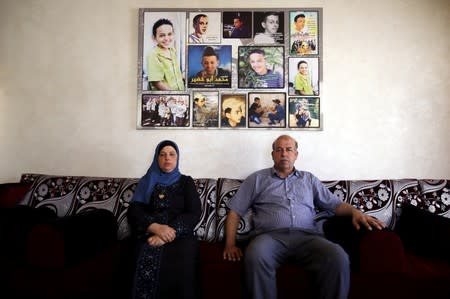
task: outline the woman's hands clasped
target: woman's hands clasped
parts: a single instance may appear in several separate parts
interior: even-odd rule
[[[176,237],[176,230],[173,228],[169,226],[164,224],[153,223],[149,226],[147,231],[154,234],[147,239],[147,243],[151,246],[161,246],[169,242],[172,242]]]

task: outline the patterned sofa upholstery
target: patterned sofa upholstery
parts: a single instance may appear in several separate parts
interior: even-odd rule
[[[428,276],[420,275],[415,271],[422,271],[430,257],[417,258],[412,254],[414,262],[411,262],[405,249],[395,231],[396,224],[400,218],[403,205],[407,204],[417,207],[445,220],[450,220],[450,180],[385,179],[372,181],[356,180],[324,181],[325,185],[341,199],[366,213],[383,220],[388,225],[387,238],[369,235],[362,237],[377,243],[363,248],[373,248],[374,252],[363,262],[378,268],[376,261],[389,257],[393,260],[402,259],[395,266],[387,267],[391,273],[382,278],[377,275],[373,277],[387,286],[368,291],[367,286],[357,286],[352,282],[350,298],[376,298],[377,293],[385,298],[397,297],[388,287],[407,286],[413,279],[428,280],[422,288],[410,292],[412,297],[434,291],[436,296],[450,296],[450,263]],[[64,176],[28,173],[22,175],[20,182],[22,186],[29,185],[29,190],[19,203],[34,208],[45,207],[52,210],[59,217],[73,216],[92,209],[105,209],[112,212],[117,222],[117,241],[127,240],[130,233],[126,217],[126,212],[139,178],[125,178],[74,176]],[[242,180],[230,178],[194,178],[202,204],[201,218],[195,229],[195,233],[201,244],[201,277],[204,298],[243,298],[242,279],[240,275],[242,264],[223,261],[221,255],[224,236],[224,226],[228,209],[227,204],[239,187]],[[303,292],[306,298],[312,294],[311,288],[292,279],[293,275],[299,276],[308,281],[307,275],[294,267],[281,269],[278,278],[280,298],[290,298],[290,292]],[[238,230],[238,240],[244,243],[252,233],[252,215],[250,210],[241,220]],[[352,280],[362,284],[372,274],[362,273],[360,269],[352,272]],[[376,273],[377,269],[368,271]],[[394,276],[397,282],[391,281]],[[383,254],[375,252],[383,250]]]

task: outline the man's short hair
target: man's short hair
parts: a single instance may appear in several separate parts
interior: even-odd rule
[[[294,22],[297,22],[298,18],[305,18],[306,17],[305,14],[301,13],[297,15],[296,15],[294,19]]]
[[[295,143],[295,147],[297,151],[298,149],[298,142],[292,137],[288,135],[281,135],[275,139],[272,144],[272,150],[275,151],[275,145],[278,140],[284,138],[288,138],[294,141]]]
[[[208,16],[204,14],[197,14],[193,19],[193,23],[194,27],[199,21],[201,19],[199,18],[206,17]]]
[[[263,49],[257,48],[256,49],[252,49],[249,53],[248,56],[249,56],[256,53],[256,54],[260,54],[264,56],[265,56],[265,51]]]

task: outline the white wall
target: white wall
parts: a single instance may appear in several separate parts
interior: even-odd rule
[[[230,177],[243,178],[256,169],[271,166],[270,144],[281,133],[289,133],[300,141],[300,156],[296,167],[311,171],[322,179],[433,178],[450,178],[449,30],[450,26],[449,2],[445,0],[415,1],[387,0],[373,1],[345,0],[301,1],[303,7],[323,7],[324,25],[324,78],[322,92],[323,131],[255,130],[136,130],[138,7],[205,7],[205,1],[169,1],[79,0],[0,0],[0,182],[17,181],[24,172],[73,175],[140,177],[149,166],[156,143],[165,138],[175,139],[181,149],[181,171],[196,177]],[[253,1],[230,0],[207,3],[217,8],[258,7],[296,7],[299,1]]]

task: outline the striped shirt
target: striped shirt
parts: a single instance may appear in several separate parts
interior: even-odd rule
[[[249,84],[249,87],[258,88],[283,88],[284,86],[283,78],[280,73],[276,72],[271,71],[273,70],[268,70],[268,72],[264,75],[260,75],[256,74],[254,81]]]
[[[249,176],[241,185],[238,191],[228,203],[228,207],[242,217],[243,217],[249,208],[253,209],[253,218],[255,229],[257,234],[277,229],[286,228],[296,228],[308,231],[320,233],[320,228],[316,226],[315,218],[317,213],[317,209],[326,210],[333,212],[342,202],[337,196],[330,192],[326,186],[316,177],[312,174],[308,172],[296,170],[286,178],[282,178],[278,176],[273,168],[268,168],[256,172]]]

